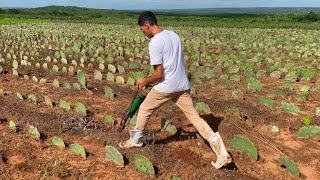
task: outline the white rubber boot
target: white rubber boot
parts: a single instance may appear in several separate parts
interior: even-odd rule
[[[215,162],[211,161],[213,162],[211,164],[215,167],[213,168],[219,169],[225,165],[226,165],[232,162],[232,158],[231,157],[227,151],[224,144],[222,139],[219,133],[218,132],[216,133],[208,139],[208,141],[212,149],[215,153],[217,158],[217,161]]]
[[[119,143],[119,147],[123,149],[127,149],[135,147],[141,147],[143,146],[143,142],[141,142],[141,141],[143,137],[143,131],[139,130],[129,130],[130,138],[129,140],[122,142]]]

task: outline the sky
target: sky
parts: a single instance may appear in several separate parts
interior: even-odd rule
[[[204,8],[225,8],[248,7],[320,7],[320,0],[0,0],[0,7],[21,7],[30,8],[48,6],[52,5],[61,6],[75,6],[92,8],[107,9],[172,9],[181,9]]]

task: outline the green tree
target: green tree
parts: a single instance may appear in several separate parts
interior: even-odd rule
[[[20,14],[22,11],[18,9],[9,9],[8,12],[10,14]]]
[[[305,17],[306,20],[313,22],[315,22],[319,20],[317,14],[313,13],[315,12],[310,11]]]

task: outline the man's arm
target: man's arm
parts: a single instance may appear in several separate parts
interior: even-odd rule
[[[154,65],[154,70],[153,74],[149,75],[148,77],[142,78],[137,80],[137,85],[138,83],[140,89],[141,88],[148,86],[147,85],[155,83],[163,79],[164,74],[163,71],[163,65],[161,64],[159,65]]]

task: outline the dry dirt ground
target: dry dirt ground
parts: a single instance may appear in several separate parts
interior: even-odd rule
[[[71,90],[62,87],[54,89],[51,84],[56,77],[62,85],[65,81],[71,83],[77,81],[75,75],[48,73],[34,70],[32,75],[47,78],[47,83],[43,85],[15,76],[10,72],[0,75],[0,89],[4,89],[5,95],[0,98],[0,179],[144,179],[168,179],[172,176],[178,176],[183,179],[320,179],[320,138],[306,139],[299,139],[296,134],[301,125],[301,117],[282,112],[279,108],[272,110],[256,103],[257,94],[243,90],[246,94],[244,98],[238,99],[231,98],[231,90],[225,89],[220,80],[195,86],[196,92],[193,96],[195,102],[203,101],[210,106],[212,114],[199,113],[215,131],[219,131],[234,161],[229,165],[219,170],[214,169],[210,163],[216,158],[209,146],[200,138],[196,134],[196,130],[173,103],[169,102],[156,111],[150,122],[146,131],[147,137],[147,144],[141,148],[126,150],[119,149],[126,159],[124,167],[119,167],[105,159],[105,150],[103,145],[105,141],[117,148],[119,141],[129,138],[126,128],[120,135],[116,131],[122,115],[133,97],[135,88],[127,85],[119,85],[106,81],[98,82],[89,77],[88,86],[94,92],[92,96],[85,91]],[[236,135],[241,135],[250,139],[258,147],[259,159],[255,162],[246,154],[231,148],[229,142]],[[301,171],[301,177],[296,177],[285,171],[278,160],[281,154],[252,136],[263,137],[267,139],[284,154],[297,163]],[[140,154],[150,159],[156,170],[156,177],[149,177],[135,169],[132,159],[135,154]],[[67,144],[76,143],[83,145],[87,152],[87,160],[67,149],[62,150],[52,144],[51,139],[54,135],[63,139]],[[77,102],[84,103],[89,112],[88,117],[82,118],[73,111],[67,111],[59,108],[59,102],[62,98],[73,105]],[[175,135],[160,131],[160,121],[163,117],[169,120],[178,128],[179,133]],[[41,140],[34,139],[28,132],[28,125],[36,126],[42,134]],[[17,91],[26,97],[30,94],[34,94],[39,101],[35,104],[27,100],[19,100],[16,95]],[[104,95],[103,86],[111,86],[116,95],[114,101]],[[118,123],[113,127],[104,123],[102,118],[107,114],[111,114]],[[302,113],[308,114],[310,109],[317,106],[316,101],[310,103],[302,104]],[[273,134],[267,130],[267,125],[274,124],[280,127],[280,134]],[[10,120],[14,120],[19,128],[17,133],[11,132],[8,124]],[[47,107],[43,99],[43,95],[48,95],[54,103],[54,107]],[[319,117],[313,117],[313,123],[319,125]],[[320,99],[319,94],[311,95],[310,99]],[[237,128],[234,124],[246,130],[247,134]],[[270,81],[270,88],[277,85]]]

